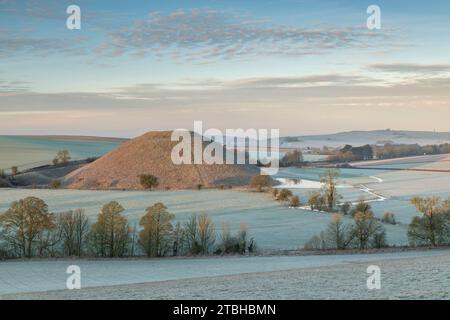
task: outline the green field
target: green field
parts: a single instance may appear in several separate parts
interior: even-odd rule
[[[98,138],[91,140],[85,140],[73,138],[72,140],[65,139],[38,137],[1,136],[0,136],[0,168],[5,169],[15,166],[23,169],[46,164],[50,164],[56,153],[60,150],[69,150],[73,159],[81,159],[100,156],[112,150],[118,146],[120,142],[105,140]]]

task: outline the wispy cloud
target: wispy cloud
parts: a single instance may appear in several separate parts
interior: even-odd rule
[[[74,46],[70,41],[58,38],[35,38],[24,35],[0,35],[0,58],[17,58],[17,56],[23,54],[33,56],[46,56],[52,54],[65,54],[78,55],[83,54],[84,50],[79,47]]]
[[[244,104],[249,104],[263,108],[270,105],[275,105],[282,109],[285,105],[297,104],[301,105],[313,100],[323,105],[331,103],[334,99],[364,106],[364,100],[371,104],[375,98],[382,100],[394,98],[404,100],[412,97],[424,101],[430,97],[441,99],[450,103],[450,77],[419,77],[407,82],[397,82],[387,83],[382,79],[372,78],[355,75],[319,74],[294,77],[272,77],[246,78],[231,80],[210,79],[198,80],[190,80],[166,83],[147,83],[115,88],[106,91],[85,93],[81,92],[61,93],[55,94],[30,92],[26,90],[26,84],[0,83],[3,92],[15,93],[0,97],[3,106],[8,110],[10,106],[20,106],[21,110],[77,109],[81,106],[102,110],[111,110],[140,108],[165,110],[176,107],[202,107],[223,109]]]
[[[22,81],[4,81],[0,80],[0,95],[3,94],[8,94],[19,93],[28,92],[29,90],[29,83]]]
[[[433,74],[442,72],[446,72],[450,71],[450,64],[424,64],[402,63],[394,63],[392,64],[374,64],[370,66],[370,69],[378,71],[387,72],[400,73],[404,73]]]
[[[407,121],[417,126],[424,126],[423,119],[427,119],[442,128],[447,124],[446,116],[450,116],[450,77],[419,78],[403,83],[385,83],[382,79],[368,78],[353,75],[325,74],[303,76],[248,78],[232,80],[209,79],[199,80],[189,80],[171,83],[150,83],[111,89],[107,91],[86,93],[78,92],[53,94],[30,92],[0,93],[0,115],[25,122],[27,128],[52,128],[53,132],[63,132],[65,126],[79,129],[81,133],[109,132],[114,135],[127,131],[126,136],[138,134],[153,129],[171,129],[188,126],[195,120],[201,119],[215,127],[258,127],[283,128],[289,132],[360,129],[362,124],[367,128],[369,116],[372,129],[388,126],[394,127]],[[3,123],[2,132],[11,132],[18,129],[15,121]]]
[[[179,10],[166,15],[156,12],[150,13],[148,18],[136,21],[133,25],[111,32],[109,40],[97,48],[97,52],[110,56],[118,56],[129,53],[139,56],[144,56],[152,54],[163,57],[168,56],[182,60],[200,63],[222,60],[241,58],[246,58],[257,55],[299,56],[325,53],[336,49],[353,47],[360,48],[374,45],[374,41],[386,39],[386,34],[378,32],[374,33],[362,28],[348,27],[332,27],[304,28],[272,24],[263,20],[253,20],[235,13],[201,9]]]

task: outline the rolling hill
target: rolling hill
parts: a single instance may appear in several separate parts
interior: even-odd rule
[[[97,160],[67,175],[64,179],[64,185],[69,188],[77,189],[118,190],[142,190],[139,175],[148,174],[156,176],[159,182],[157,189],[163,190],[168,189],[191,189],[196,188],[200,185],[204,187],[231,186],[240,186],[248,184],[250,177],[259,174],[259,168],[253,165],[209,165],[203,164],[199,165],[187,164],[177,165],[172,162],[171,155],[172,149],[178,142],[171,141],[171,131],[163,132],[150,132],[129,141]],[[209,143],[205,142],[203,148]]]
[[[293,148],[306,148],[310,147],[315,148],[321,148],[325,146],[336,148],[337,147],[342,147],[347,144],[354,146],[361,146],[367,144],[383,144],[388,142],[398,144],[417,144],[422,145],[437,144],[441,144],[450,142],[450,132],[407,131],[397,130],[391,130],[360,131],[353,131],[328,134],[297,136],[292,136],[280,138],[280,144],[282,147]]]

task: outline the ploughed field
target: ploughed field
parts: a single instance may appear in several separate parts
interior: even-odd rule
[[[192,258],[177,258],[142,260],[105,260],[101,261],[85,260],[23,261],[0,262],[0,299],[449,299],[450,277],[450,251],[432,250],[390,253],[342,255],[305,256],[230,257]],[[78,265],[81,269],[81,290],[66,290],[67,267],[71,265]],[[377,290],[368,290],[366,283],[369,275],[366,268],[371,265],[379,266],[381,273],[381,288]]]

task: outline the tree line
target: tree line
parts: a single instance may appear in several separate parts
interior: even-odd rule
[[[315,236],[305,245],[305,249],[339,249],[356,248],[361,249],[388,247],[384,224],[397,224],[394,213],[385,212],[381,219],[376,218],[370,204],[362,199],[354,207],[351,202],[337,203],[342,198],[337,192],[337,181],[340,171],[333,169],[329,169],[322,175],[321,180],[323,186],[321,191],[309,193],[308,204],[312,210],[318,210],[333,213],[331,221],[326,230]],[[421,215],[413,218],[407,229],[408,242],[414,246],[437,246],[450,244],[450,199],[444,200],[437,197],[414,197],[410,201]],[[344,222],[344,216],[351,216],[353,221],[349,223]]]
[[[47,204],[41,199],[34,197],[14,201],[4,213],[0,214],[0,258],[64,257],[122,257],[141,256],[156,257],[190,255],[231,254],[242,254],[255,252],[256,248],[254,240],[249,238],[247,226],[242,223],[239,230],[233,234],[227,224],[223,225],[219,237],[212,220],[207,213],[193,214],[186,222],[174,224],[175,215],[169,212],[166,206],[161,203],[157,203],[147,208],[144,214],[140,219],[138,225],[130,225],[123,207],[119,202],[113,201],[103,206],[93,224],[82,209],[78,209],[55,214],[50,212]]]
[[[359,147],[353,147],[350,145],[346,145],[341,149],[334,151],[326,150],[329,153],[328,160],[332,162],[345,162],[366,160],[370,160],[374,158],[381,159],[387,159],[423,155],[445,154],[450,153],[450,144],[428,145],[422,146],[418,144],[396,144],[388,142],[383,145],[366,145]]]
[[[386,212],[381,219],[376,219],[370,205],[364,201],[360,201],[355,207],[333,214],[331,221],[325,230],[311,238],[305,245],[305,249],[316,250],[337,249],[342,250],[350,248],[364,249],[373,248],[380,248],[388,246],[385,229],[382,223],[389,224],[396,224],[394,213]],[[411,246],[444,246],[450,244],[450,199],[444,200],[437,197],[430,197],[426,198],[418,197],[414,197],[410,201],[421,214],[413,217],[411,222],[407,228],[407,234],[408,240]],[[344,222],[344,215],[350,215],[353,219],[352,223]]]

